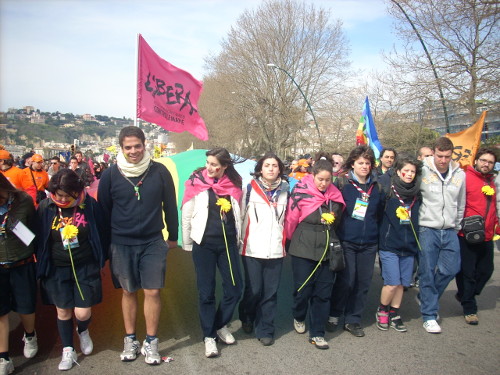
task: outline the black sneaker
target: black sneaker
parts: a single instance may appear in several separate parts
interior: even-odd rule
[[[252,333],[253,329],[253,322],[249,321],[244,321],[246,322],[242,322],[242,328],[245,333],[250,334]]]
[[[329,317],[329,319],[327,322],[325,327],[328,332],[333,332],[337,329],[339,322],[339,317]]]
[[[404,324],[399,315],[395,315],[397,316],[391,316],[390,319],[390,327],[399,332],[406,332],[407,330],[406,326]]]

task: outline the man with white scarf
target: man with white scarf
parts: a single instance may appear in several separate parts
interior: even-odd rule
[[[117,157],[117,163],[104,171],[100,180],[98,191],[99,202],[103,209],[105,222],[109,227],[105,229],[105,233],[109,233],[110,239],[109,253],[111,269],[115,286],[123,288],[122,301],[122,310],[126,334],[124,340],[124,349],[120,356],[122,361],[134,361],[140,351],[145,357],[145,362],[152,365],[161,363],[161,358],[158,352],[158,338],[156,337],[161,309],[160,289],[164,287],[167,249],[177,246],[178,230],[178,218],[175,189],[171,175],[165,166],[151,160],[151,156],[145,147],[145,136],[142,130],[134,126],[129,126],[122,129],[119,135],[120,152]],[[135,333],[138,304],[136,292],[140,289],[144,289],[144,314],[146,325],[146,338],[141,346]],[[169,234],[166,244],[162,232],[164,226],[163,213]]]

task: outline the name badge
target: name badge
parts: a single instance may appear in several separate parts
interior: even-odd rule
[[[352,218],[359,220],[364,221],[366,214],[368,206],[368,202],[363,200],[364,199],[357,198],[355,204],[352,215]]]
[[[406,209],[409,214],[408,219],[402,220],[400,218],[400,224],[403,225],[410,225],[411,214],[410,207],[409,205],[405,205],[405,207]]]
[[[20,221],[17,221],[10,230],[27,246],[31,245],[30,244],[33,240],[35,236],[35,234],[27,227]]]
[[[61,227],[60,232],[63,246],[66,250],[68,247],[68,245],[71,249],[79,247],[79,244],[77,236],[73,237],[69,239],[65,239],[62,234],[62,228]]]

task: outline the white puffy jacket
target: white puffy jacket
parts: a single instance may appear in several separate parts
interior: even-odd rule
[[[201,243],[205,230],[208,218],[209,195],[208,191],[203,191],[184,204],[182,208],[182,248],[187,251],[191,251],[192,247],[193,241],[199,244]],[[235,225],[238,239],[241,229],[240,204],[232,197],[230,197],[233,212],[235,219]]]
[[[276,208],[270,203],[260,185],[254,179],[252,182],[243,189],[242,208],[242,213],[243,223],[240,242],[240,255],[264,259],[281,258],[285,256],[285,244],[284,223],[287,204],[288,192],[288,182],[282,181],[281,190],[276,202]],[[251,189],[247,200],[249,185]]]

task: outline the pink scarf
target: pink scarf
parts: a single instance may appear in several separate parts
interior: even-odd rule
[[[229,178],[225,175],[216,182],[214,179],[209,177],[205,167],[202,171],[194,172],[185,183],[185,190],[182,205],[200,193],[211,188],[217,196],[223,196],[229,195],[239,202],[241,198],[242,194],[241,188],[235,186]]]
[[[324,193],[320,192],[315,185],[313,175],[308,175],[296,184],[290,196],[285,222],[285,230],[287,238],[291,239],[294,231],[299,223],[322,205],[331,201],[341,203],[345,209],[345,203],[341,193],[333,184],[330,184]]]

